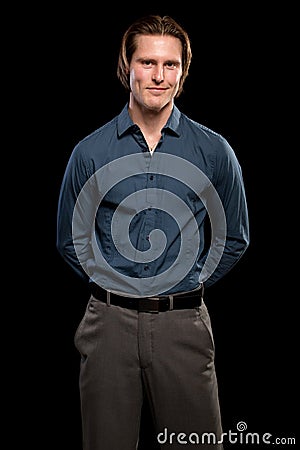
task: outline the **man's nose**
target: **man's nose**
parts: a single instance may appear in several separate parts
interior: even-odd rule
[[[164,66],[162,65],[156,65],[153,71],[152,78],[156,83],[161,83],[164,79]]]

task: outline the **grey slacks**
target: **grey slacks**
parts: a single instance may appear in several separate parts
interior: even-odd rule
[[[143,313],[104,303],[91,296],[89,300],[83,317],[76,331],[74,339],[75,345],[81,356],[79,382],[81,408],[83,443],[83,450],[137,450],[142,406],[144,394],[148,397],[158,441],[162,449],[200,448],[205,449],[223,449],[222,445],[217,443],[222,432],[217,383],[214,361],[214,343],[209,315],[205,303],[196,308],[155,313]]]

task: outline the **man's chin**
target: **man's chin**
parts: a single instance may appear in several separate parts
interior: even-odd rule
[[[160,112],[169,106],[170,106],[171,102],[148,102],[148,103],[144,105],[147,110],[152,112],[154,113],[158,113]]]

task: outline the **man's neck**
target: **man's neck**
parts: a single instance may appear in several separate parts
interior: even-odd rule
[[[173,108],[173,103],[170,103],[162,109],[158,111],[149,109],[140,105],[133,101],[130,100],[128,110],[129,114],[133,122],[138,125],[143,132],[147,134],[158,134],[165,125],[168,120]]]

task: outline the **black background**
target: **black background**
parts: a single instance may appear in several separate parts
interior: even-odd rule
[[[193,57],[184,92],[175,104],[188,116],[222,134],[233,147],[242,166],[249,207],[251,240],[250,246],[239,264],[221,281],[206,291],[206,301],[211,315],[216,345],[216,362],[224,427],[224,431],[235,430],[238,421],[246,421],[249,432],[271,433],[276,437],[291,437],[297,432],[294,411],[296,391],[295,331],[296,303],[299,297],[292,269],[297,253],[297,237],[293,203],[291,167],[294,163],[287,137],[291,130],[285,124],[287,109],[285,102],[289,87],[287,74],[290,70],[290,53],[283,40],[292,31],[293,11],[270,10],[263,13],[259,8],[248,4],[230,9],[212,2],[209,7],[199,3],[197,10],[184,1],[185,7],[148,7],[123,5],[92,6],[80,4],[67,10],[51,6],[30,12],[26,10],[29,20],[23,23],[17,46],[18,67],[24,78],[18,83],[21,94],[16,100],[15,123],[26,124],[29,135],[23,138],[23,147],[18,147],[30,174],[19,189],[19,212],[27,226],[22,251],[14,265],[23,267],[25,281],[13,281],[14,288],[26,287],[28,301],[17,306],[24,330],[17,354],[17,405],[13,406],[12,423],[21,416],[25,425],[21,437],[32,448],[81,450],[80,410],[78,385],[79,355],[73,346],[73,337],[88,299],[88,292],[56,252],[56,212],[60,185],[67,162],[75,143],[119,113],[128,97],[116,77],[117,57],[122,34],[133,20],[147,13],[170,14],[185,27],[191,38]],[[145,404],[141,435],[140,450],[155,448],[150,415]]]

